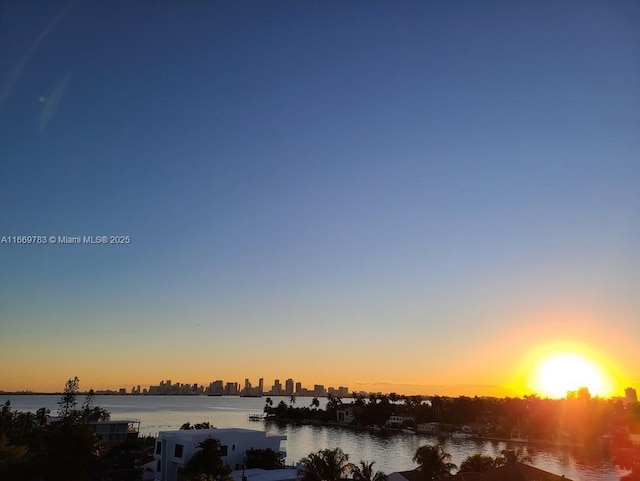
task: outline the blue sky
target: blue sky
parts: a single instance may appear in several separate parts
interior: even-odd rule
[[[0,390],[62,383],[78,371],[92,384],[114,385],[153,381],[170,376],[189,382],[264,376],[332,383],[509,384],[517,374],[495,365],[518,365],[518,355],[543,343],[572,338],[616,364],[626,381],[639,384],[640,305],[638,298],[640,247],[640,9],[635,2],[429,2],[190,2],[41,3],[5,2],[0,27],[0,68],[4,73],[0,93],[0,235],[131,235],[132,243],[124,246],[0,245],[1,363],[21,365]],[[124,358],[132,350],[150,361],[133,369]],[[111,373],[97,373],[97,366],[117,357]],[[537,326],[547,326],[535,336],[517,337]],[[213,346],[195,354],[194,346]]]

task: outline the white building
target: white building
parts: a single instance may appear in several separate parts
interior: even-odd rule
[[[269,435],[264,431],[235,428],[228,429],[181,430],[171,431],[160,431],[157,437],[154,455],[156,462],[155,481],[179,481],[181,472],[194,454],[199,451],[198,444],[208,438],[214,438],[220,441],[223,454],[222,458],[223,462],[234,470],[240,469],[243,464],[246,451],[252,449],[271,449],[277,452],[281,450],[281,442],[287,439],[284,435]]]
[[[393,427],[400,427],[408,423],[414,423],[416,419],[412,416],[401,414],[397,415],[393,415],[385,422],[386,426]]]

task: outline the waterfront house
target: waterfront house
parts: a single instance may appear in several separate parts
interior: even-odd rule
[[[407,425],[411,425],[415,424],[415,417],[407,415],[401,414],[390,415],[389,419],[384,424],[389,427],[399,428]]]
[[[271,449],[275,451],[281,451],[281,442],[287,439],[284,435],[271,435],[263,431],[239,428],[219,429],[162,431],[157,435],[154,456],[156,460],[155,481],[178,481],[181,473],[194,454],[201,449],[197,446],[208,438],[214,438],[220,441],[223,453],[222,458],[223,462],[234,470],[240,469],[244,461],[246,451],[252,449]]]
[[[98,437],[103,441],[123,441],[131,439],[137,439],[139,434],[140,420],[126,419],[124,420],[114,420],[90,422],[89,424],[95,431]]]
[[[355,415],[357,407],[355,404],[351,403],[352,404],[345,404],[339,405],[336,411],[336,420],[338,423],[349,424],[354,423],[356,419]]]

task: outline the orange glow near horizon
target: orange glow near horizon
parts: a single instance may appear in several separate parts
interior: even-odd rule
[[[562,398],[566,396],[568,391],[575,391],[582,387],[587,387],[591,395],[602,397],[611,397],[619,391],[614,368],[599,356],[591,352],[583,346],[569,345],[546,346],[533,354],[528,371],[527,387],[542,396],[553,398]]]

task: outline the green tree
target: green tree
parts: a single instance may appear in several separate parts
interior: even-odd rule
[[[529,457],[525,449],[521,448],[517,448],[515,449],[503,449],[500,453],[500,455],[495,461],[496,466],[500,466],[508,464],[521,463],[529,463],[533,460]]]
[[[9,400],[7,400],[0,411],[0,434],[8,435],[10,432],[13,426],[14,413],[11,409],[11,404]]]
[[[353,394],[355,407],[356,406],[359,407],[364,407],[365,405],[365,399],[363,395],[358,394],[354,392]]]
[[[92,391],[89,392],[80,410],[76,409],[79,393],[80,381],[75,377],[66,382],[61,398],[58,402],[60,421],[52,423],[43,430],[35,441],[30,444],[29,453],[33,455],[33,460],[40,477],[48,481],[84,481],[95,476],[99,468],[99,458],[102,448],[99,440],[94,430],[88,423],[110,417],[107,411],[95,405]]]
[[[263,411],[264,413],[269,414],[273,405],[273,401],[271,397],[267,397]]]
[[[450,454],[444,451],[441,445],[437,445],[429,444],[418,448],[412,460],[417,463],[424,479],[427,480],[439,480],[451,476],[451,471],[455,470],[457,466],[449,461],[452,459]]]
[[[209,476],[216,478],[228,479],[230,476],[231,468],[223,463],[222,457],[223,453],[222,447],[220,441],[215,438],[208,438],[197,445],[201,449],[194,454],[185,467],[185,476],[189,479],[194,480],[199,479],[202,475]]]
[[[326,411],[336,411],[338,407],[342,404],[342,402],[340,398],[332,394],[328,394],[327,397]]]
[[[460,468],[460,472],[469,472],[471,471],[480,473],[491,469],[496,466],[496,461],[492,456],[477,453],[468,457],[461,463]]]
[[[375,462],[366,463],[366,462],[361,460],[358,466],[354,466],[352,469],[352,476],[355,481],[386,481],[387,476],[384,472],[378,471],[373,471],[373,466]]]
[[[67,381],[61,398],[58,402],[59,409],[58,410],[58,416],[62,418],[64,422],[74,421],[78,414],[76,410],[77,401],[79,393],[79,380],[77,376]]]
[[[80,423],[74,423],[62,421],[53,423],[44,432],[37,450],[34,460],[41,478],[50,481],[85,481],[91,478],[98,469],[98,463],[101,447],[95,432],[88,424]]]
[[[285,468],[285,453],[275,451],[269,448],[265,449],[254,449],[252,448],[246,452],[245,465],[247,469],[253,468],[270,469]]]
[[[207,421],[203,421],[205,422],[197,423],[193,424],[192,426],[190,422],[185,423],[178,429],[183,430],[196,430],[207,429],[211,429],[214,427]]]
[[[303,481],[340,481],[344,479],[353,471],[354,465],[348,461],[348,455],[343,452],[339,447],[334,449],[325,449],[318,452],[310,454],[300,461]]]

